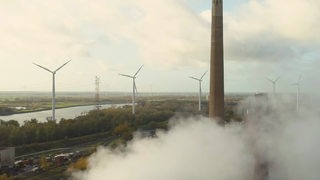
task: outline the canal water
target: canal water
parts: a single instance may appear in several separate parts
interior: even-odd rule
[[[52,115],[52,110],[46,110],[44,111],[35,112],[27,113],[16,114],[5,116],[0,116],[0,119],[5,121],[14,120],[18,121],[21,124],[23,124],[25,120],[37,119],[39,123],[40,122],[47,122],[47,117],[51,117]],[[60,109],[56,109],[56,116],[57,122],[61,120],[61,118],[69,119],[71,118],[72,119],[88,112],[95,109],[96,108],[93,104],[89,106],[80,106],[65,108]],[[125,104],[103,104],[105,105],[101,105],[101,109],[106,108],[123,106]]]

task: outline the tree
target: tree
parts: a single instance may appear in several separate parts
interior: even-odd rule
[[[46,156],[41,156],[39,160],[40,168],[43,170],[47,170],[49,166],[49,165],[45,157]]]
[[[0,176],[0,180],[13,180],[14,178],[7,175],[8,174],[3,174],[1,175]]]
[[[10,120],[6,122],[6,125],[9,126],[19,127],[20,126],[18,122],[19,121],[14,120]]]
[[[82,157],[79,159],[74,163],[69,166],[69,168],[71,168],[73,170],[86,170],[88,166],[88,162],[87,158]]]
[[[125,123],[118,125],[114,130],[114,134],[122,137],[127,140],[133,139],[132,138],[133,129],[127,124],[129,123]]]

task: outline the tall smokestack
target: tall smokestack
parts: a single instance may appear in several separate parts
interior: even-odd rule
[[[223,53],[223,4],[222,0],[212,0],[212,13],[211,42],[210,75],[210,83],[209,106],[209,117],[212,118],[217,117],[221,119],[218,121],[223,121],[224,115],[224,76]]]

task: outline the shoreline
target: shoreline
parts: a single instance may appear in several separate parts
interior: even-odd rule
[[[38,112],[51,110],[53,108],[45,108],[41,109],[32,110],[24,111],[19,111],[8,114],[6,114],[0,115],[1,116],[10,116],[20,114],[24,114]],[[86,104],[70,105],[57,107],[54,109],[62,109],[75,107],[90,106],[95,106],[95,104],[91,103],[90,104]],[[127,102],[109,102],[107,103],[103,103],[99,105],[111,105],[124,104]]]

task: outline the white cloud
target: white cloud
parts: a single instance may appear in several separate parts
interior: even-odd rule
[[[49,79],[44,76],[39,77],[39,72],[35,70],[31,63],[35,62],[53,69],[69,59],[73,59],[73,66],[63,69],[59,82],[76,86],[82,86],[83,90],[94,89],[90,83],[95,75],[105,76],[113,79],[108,83],[113,90],[123,89],[121,83],[125,83],[125,79],[115,82],[117,72],[111,70],[121,66],[121,71],[126,72],[134,71],[139,65],[144,64],[152,71],[163,71],[167,74],[173,70],[180,70],[186,68],[207,69],[210,56],[209,52],[210,44],[210,26],[208,22],[211,14],[208,10],[200,14],[191,10],[185,0],[129,0],[125,1],[99,0],[93,2],[82,0],[78,1],[74,0],[66,1],[59,0],[47,2],[36,0],[29,1],[0,2],[1,18],[0,33],[1,37],[0,46],[1,50],[0,57],[0,65],[7,68],[0,72],[0,77],[8,77],[8,73],[15,72],[9,79],[0,79],[3,90],[21,90],[20,82],[27,83],[28,90],[49,90],[46,84],[31,81],[45,82]],[[291,70],[303,66],[303,61],[308,61],[308,65],[312,65],[319,56],[319,13],[316,8],[320,3],[316,0],[299,1],[295,0],[289,2],[272,0],[252,1],[225,10],[225,60],[239,60],[239,66],[244,66],[248,63],[258,60],[264,63],[273,63],[281,61],[294,63]],[[164,78],[170,84],[176,84],[171,76]],[[235,79],[236,74],[227,70],[226,72],[230,78]],[[29,81],[37,86],[28,85]],[[253,73],[247,76],[258,76]],[[231,89],[239,88],[232,85]],[[75,77],[69,74],[79,74]],[[67,90],[73,90],[71,85]]]
[[[304,1],[296,0],[291,1],[287,0],[280,1],[274,0],[252,0],[233,7],[232,10],[225,8],[224,15],[224,29],[225,61],[231,60],[235,63],[226,62],[226,77],[234,79],[238,79],[239,74],[237,69],[244,67],[245,73],[239,77],[247,77],[247,81],[238,82],[236,86],[227,86],[232,83],[226,81],[227,89],[250,91],[258,90],[259,91],[267,91],[266,81],[264,81],[265,77],[270,76],[286,75],[282,76],[279,88],[280,92],[287,92],[293,89],[290,85],[296,78],[300,74],[312,74],[305,79],[303,91],[316,91],[320,88],[315,83],[315,74],[319,74],[315,68],[319,59],[320,50],[320,37],[318,33],[320,30],[320,13],[317,9],[320,5],[320,1],[314,0],[308,0]],[[209,22],[211,21],[211,10],[206,10],[201,13],[202,17]],[[231,63],[234,67],[228,67]]]
[[[299,0],[286,1],[268,0],[252,0],[248,3],[243,5],[231,12],[225,12],[224,21],[226,59],[237,60],[253,60],[276,61],[284,60],[301,59],[310,51],[314,51],[314,49],[310,49],[310,46],[314,46],[319,47],[320,41],[320,36],[316,33],[320,31],[320,12],[316,9],[320,5],[320,1],[314,0],[301,1]],[[206,10],[201,13],[202,17],[210,21],[211,17],[210,11]]]
[[[271,35],[275,35],[301,42],[308,42],[311,40],[319,43],[320,39],[314,32],[318,31],[320,27],[319,18],[320,14],[316,7],[318,6],[320,2],[316,0],[309,0],[303,1],[295,0],[287,1],[265,0],[261,1],[253,0],[245,6],[241,6],[242,9],[232,14],[227,13],[226,15],[227,29],[238,30],[235,32],[241,33],[241,37],[249,37],[253,35],[267,33]]]
[[[0,34],[2,38],[0,45],[2,52],[0,65],[9,67],[9,69],[17,69],[16,64],[24,64],[10,81],[19,82],[27,82],[30,78],[45,82],[45,77],[39,77],[39,72],[33,70],[31,63],[35,62],[53,69],[69,59],[73,59],[72,63],[77,65],[76,71],[72,70],[74,74],[87,74],[87,76],[70,77],[63,74],[64,78],[59,80],[66,84],[79,81],[88,82],[93,78],[88,78],[89,73],[93,77],[97,74],[112,76],[103,66],[108,66],[111,70],[118,66],[127,66],[123,71],[132,70],[134,64],[145,64],[154,69],[170,69],[182,66],[202,67],[207,65],[209,57],[209,35],[208,24],[200,19],[198,15],[191,11],[185,6],[183,1],[163,0],[150,1],[146,0],[130,0],[126,1],[98,0],[93,2],[81,0],[62,1],[62,0],[47,2],[35,0],[31,1],[0,2],[1,18]],[[6,84],[7,90],[14,90],[19,89],[18,85],[14,86],[1,79],[0,84]],[[45,90],[46,84],[34,86],[36,90]],[[1,71],[0,76],[4,77],[9,72]],[[111,85],[116,88],[120,85]]]
[[[205,65],[208,61],[209,53],[208,45],[209,41],[204,41],[209,35],[208,27],[206,23],[201,22],[198,16],[184,7],[179,1],[166,0],[158,1],[151,1],[140,0],[138,1],[132,1],[131,6],[126,8],[125,17],[119,36],[123,36],[134,42],[137,46],[139,54],[145,63],[162,67],[172,67],[190,65]]]

